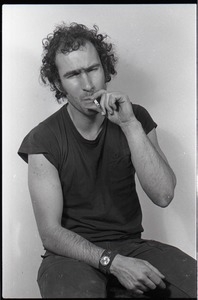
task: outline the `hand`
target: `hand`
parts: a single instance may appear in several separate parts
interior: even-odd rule
[[[110,268],[110,272],[117,277],[120,283],[126,288],[132,291],[136,295],[141,295],[145,292],[150,290],[154,290],[157,286],[164,289],[166,286],[163,280],[166,277],[162,274],[154,267],[148,262],[143,260],[119,255],[117,255],[114,259]]]
[[[110,121],[117,124],[121,126],[127,123],[129,123],[135,119],[136,119],[133,111],[131,102],[128,96],[118,92],[108,92],[105,90],[99,90],[90,97],[93,99],[100,98],[100,108],[102,115],[106,115]]]

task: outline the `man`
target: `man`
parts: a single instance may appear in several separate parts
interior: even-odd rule
[[[166,158],[158,144],[156,132],[156,124],[144,108],[131,102],[128,96],[122,93],[107,91],[107,85],[115,71],[116,58],[111,44],[106,41],[106,36],[98,33],[98,28],[89,29],[83,25],[74,23],[67,27],[64,23],[43,41],[44,52],[41,76],[44,83],[49,83],[57,99],[67,98],[67,104],[32,130],[25,138],[19,150],[19,154],[28,164],[28,176],[29,188],[39,232],[46,251],[38,275],[38,282],[42,297],[47,298],[105,298],[113,295],[113,287],[116,286],[120,296],[137,297],[196,298],[195,275],[195,260],[176,248],[154,241],[141,239],[142,225],[142,213],[136,190],[134,177],[136,173],[143,189],[153,203],[164,208],[173,200],[176,178]]]

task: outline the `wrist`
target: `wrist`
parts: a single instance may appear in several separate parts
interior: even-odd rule
[[[119,268],[119,266],[122,260],[122,256],[119,254],[117,254],[111,264],[110,269],[110,273],[114,275],[116,275],[117,271]]]
[[[135,118],[132,119],[126,122],[122,123],[121,124],[120,126],[125,135],[130,134],[132,133],[130,132],[137,132],[141,130],[142,131],[143,129],[141,123]]]
[[[100,271],[106,274],[110,274],[110,269],[113,262],[115,258],[118,254],[118,251],[114,250],[115,251],[108,250],[104,250],[104,251],[101,256],[99,262],[99,267]]]

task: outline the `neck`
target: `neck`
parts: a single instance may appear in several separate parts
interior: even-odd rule
[[[70,116],[70,117],[79,133],[85,138],[90,140],[94,140],[98,135],[102,128],[102,124],[104,119],[104,116],[103,116],[99,113],[92,115],[88,116],[75,109],[75,111],[71,108],[73,108],[68,102],[67,109]]]

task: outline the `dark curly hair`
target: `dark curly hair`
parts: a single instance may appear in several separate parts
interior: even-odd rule
[[[55,64],[55,59],[56,55],[59,51],[63,53],[68,53],[77,50],[82,46],[88,41],[92,43],[96,49],[100,58],[104,71],[106,83],[111,80],[111,76],[116,74],[115,66],[117,61],[117,57],[115,56],[112,44],[105,41],[108,35],[98,34],[99,29],[97,25],[93,25],[93,29],[89,29],[84,25],[76,23],[72,23],[68,27],[63,21],[62,25],[56,27],[53,33],[48,35],[42,42],[43,48],[43,52],[42,65],[40,71],[41,78],[44,84],[49,84],[52,91],[55,91],[55,96],[58,102],[60,102],[59,98],[60,99],[66,97],[66,93],[61,91],[61,83],[56,65]],[[58,84],[59,90],[57,87]]]

